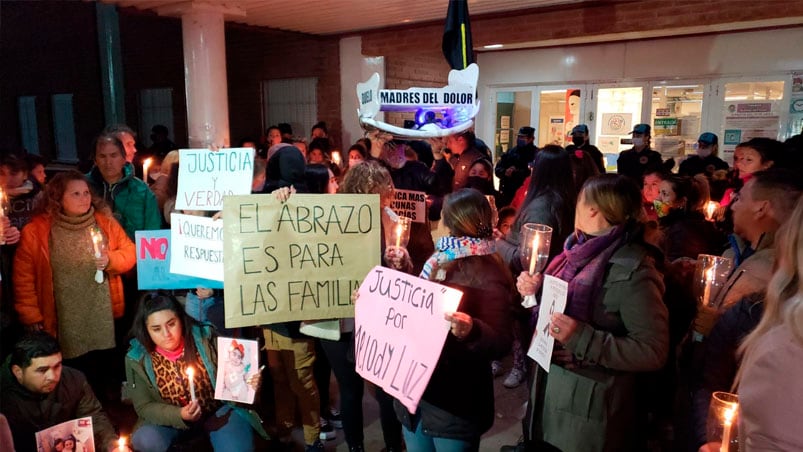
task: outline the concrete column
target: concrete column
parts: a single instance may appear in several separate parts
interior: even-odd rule
[[[96,16],[99,50],[102,88],[104,107],[104,116],[107,125],[126,123],[123,83],[123,72],[120,41],[119,22],[116,6],[96,2]]]
[[[173,4],[159,10],[160,15],[181,16],[182,23],[185,78],[185,86],[187,102],[189,145],[194,148],[217,147],[226,147],[230,146],[226,62],[225,51],[225,36],[224,17],[229,16],[245,16],[244,10],[209,3],[192,1]]]

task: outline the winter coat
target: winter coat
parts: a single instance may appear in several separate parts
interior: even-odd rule
[[[91,416],[95,442],[97,450],[104,450],[115,442],[117,437],[109,420],[83,374],[79,371],[66,366],[62,367],[60,381],[52,392],[45,394],[34,394],[19,384],[12,372],[9,357],[0,370],[0,412],[6,416],[13,435],[16,452],[36,452],[35,432],[78,418]]]
[[[661,273],[654,266],[653,259],[644,245],[633,243],[624,245],[612,255],[590,323],[579,323],[577,329],[564,346],[572,353],[577,368],[571,369],[552,363],[547,379],[542,421],[544,440],[564,451],[626,451],[635,449],[633,430],[637,424],[637,394],[636,383],[639,373],[658,370],[664,365],[667,356],[669,339],[667,310],[662,301],[664,285]]]
[[[133,403],[138,419],[135,429],[143,424],[158,425],[184,430],[190,427],[181,417],[181,407],[163,401],[158,388],[154,369],[150,354],[138,340],[132,338],[129,350],[125,358],[126,383],[124,392]],[[210,378],[213,390],[216,384],[217,354],[215,346],[212,326],[207,324],[192,326],[192,335],[195,347]],[[262,421],[254,410],[227,401],[222,403],[230,405],[235,413],[247,420],[260,435],[267,438],[267,434],[262,426]]]
[[[58,334],[57,317],[50,252],[50,239],[53,220],[48,214],[40,214],[32,219],[30,223],[23,229],[20,241],[15,255],[13,280],[15,297],[15,308],[23,325],[31,325],[43,322],[44,330],[54,336]],[[122,279],[120,275],[130,270],[136,263],[136,251],[135,246],[115,219],[96,211],[94,215],[96,223],[108,241],[108,252],[109,262],[105,272],[109,282],[109,290],[114,318],[121,318],[124,312],[124,295]]]
[[[712,223],[706,220],[702,213],[696,212],[687,213],[681,210],[673,209],[666,217],[659,218],[658,222],[662,233],[661,248],[669,262],[682,257],[696,259],[699,254],[720,255],[725,248],[727,241],[724,235],[717,230]]]
[[[144,182],[134,177],[134,168],[132,164],[126,163],[123,169],[123,178],[112,184],[107,183],[103,178],[98,168],[95,167],[86,175],[90,186],[94,192],[112,206],[115,217],[123,228],[130,239],[134,241],[136,230],[161,230],[162,218],[155,196]]]
[[[512,278],[501,263],[492,255],[472,256],[456,260],[448,270],[443,284],[465,292],[458,309],[472,316],[473,327],[469,335],[461,340],[449,333],[436,367],[419,404],[417,412],[425,434],[431,436],[467,440],[476,440],[493,425],[495,412],[491,361],[506,356],[512,344],[512,317],[515,296]],[[395,401],[394,406],[399,419],[409,430],[415,430],[414,417],[400,402]]]

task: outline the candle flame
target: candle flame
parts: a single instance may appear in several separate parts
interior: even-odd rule
[[[715,201],[709,201],[707,204],[706,209],[707,217],[708,219],[712,219],[714,213],[718,207],[719,206],[717,202]]]
[[[122,452],[123,449],[126,445],[126,441],[125,437],[121,436],[118,440],[118,451]]]
[[[735,403],[734,405],[724,411],[724,421],[726,426],[730,426],[732,424],[733,418],[736,412],[737,407]]]
[[[706,269],[704,274],[705,276],[705,281],[708,282],[712,282],[714,279],[714,270],[715,264],[713,261],[710,266]]]
[[[186,372],[189,378],[193,378],[194,374],[194,370],[193,367],[189,366],[188,368],[187,366]]]
[[[340,165],[341,161],[341,157],[340,152],[337,151],[333,151],[332,154],[332,160],[336,165]]]
[[[147,158],[143,163],[143,167],[144,169],[148,169],[151,166],[153,158]]]

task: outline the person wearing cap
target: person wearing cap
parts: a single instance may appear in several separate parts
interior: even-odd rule
[[[586,124],[578,124],[571,130],[572,143],[566,147],[567,152],[574,153],[577,151],[582,151],[589,155],[594,163],[602,175],[606,172],[604,156],[596,146],[590,144],[589,139],[589,130]]]
[[[661,154],[655,151],[650,148],[651,126],[647,124],[637,124],[631,131],[633,147],[620,153],[617,162],[617,171],[618,173],[629,177],[641,184],[643,174],[649,169],[660,168],[663,162]]]
[[[530,165],[533,161],[538,149],[534,144],[534,128],[526,126],[520,128],[517,137],[517,145],[504,154],[496,165],[494,171],[496,175],[500,180],[499,190],[501,194],[498,207],[502,207],[510,204],[515,195],[517,190],[521,187],[524,181],[530,174]]]
[[[688,156],[680,165],[679,170],[679,174],[685,176],[693,176],[703,173],[709,178],[718,170],[727,170],[729,165],[717,156],[718,146],[718,136],[710,132],[705,132],[698,137],[696,155]]]

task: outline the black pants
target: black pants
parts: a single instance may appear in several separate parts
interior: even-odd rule
[[[333,341],[321,339],[321,345],[331,366],[340,387],[341,413],[343,428],[347,444],[351,447],[360,446],[364,443],[362,398],[364,393],[364,381],[356,370],[353,353],[353,333],[344,333],[339,341]],[[380,408],[380,420],[386,447],[401,450],[402,439],[401,425],[397,418],[393,409],[393,398],[380,388],[376,389],[376,398]]]

